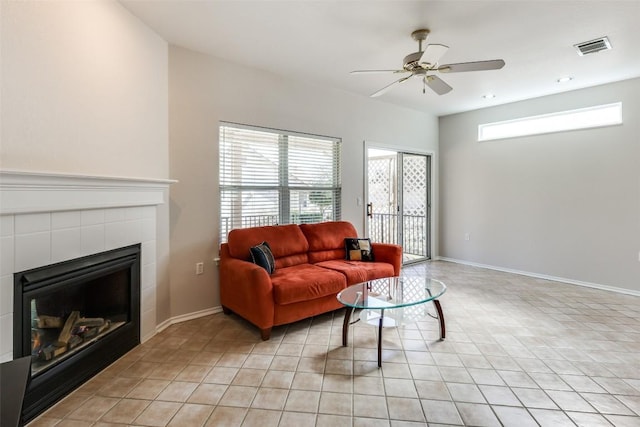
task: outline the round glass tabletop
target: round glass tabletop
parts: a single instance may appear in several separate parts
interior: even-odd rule
[[[360,283],[350,286],[339,293],[336,297],[343,305],[358,309],[390,309],[422,304],[440,297],[446,290],[446,285],[438,280],[417,276],[402,276],[377,279]]]

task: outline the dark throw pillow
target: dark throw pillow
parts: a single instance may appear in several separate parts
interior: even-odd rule
[[[371,242],[369,238],[345,238],[345,244],[346,258],[347,260],[368,261],[374,261],[374,256],[372,247]]]
[[[251,259],[253,263],[262,267],[271,275],[275,270],[275,260],[271,251],[270,247],[266,241],[258,245],[251,247],[250,250]]]

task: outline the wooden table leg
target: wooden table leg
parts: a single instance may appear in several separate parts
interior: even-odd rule
[[[440,302],[436,299],[433,300],[436,310],[437,310],[438,318],[440,326],[440,340],[444,340],[446,336],[445,322],[442,309]]]

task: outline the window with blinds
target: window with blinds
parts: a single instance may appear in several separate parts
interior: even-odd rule
[[[221,122],[219,143],[220,151],[219,162],[220,184],[220,240],[225,243],[229,231],[236,228],[295,223],[311,223],[341,219],[340,139]]]

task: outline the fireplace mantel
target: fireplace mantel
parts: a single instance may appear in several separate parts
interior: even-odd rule
[[[0,170],[0,215],[6,215],[28,213],[64,211],[83,209],[95,209],[117,207],[158,205],[164,203],[164,190],[177,181],[166,179],[158,179],[75,175],[52,173],[41,173],[18,171]]]
[[[156,310],[156,294],[157,244],[158,236],[165,231],[166,224],[158,225],[159,216],[166,222],[167,213],[166,206],[160,215],[157,207],[167,202],[169,186],[178,181],[163,179],[97,176],[11,170],[3,169],[0,173],[0,301],[0,362],[11,360],[13,355],[12,308],[7,302],[13,300],[13,275],[18,272],[138,243],[142,243],[141,336],[143,341],[154,335],[157,327]]]

